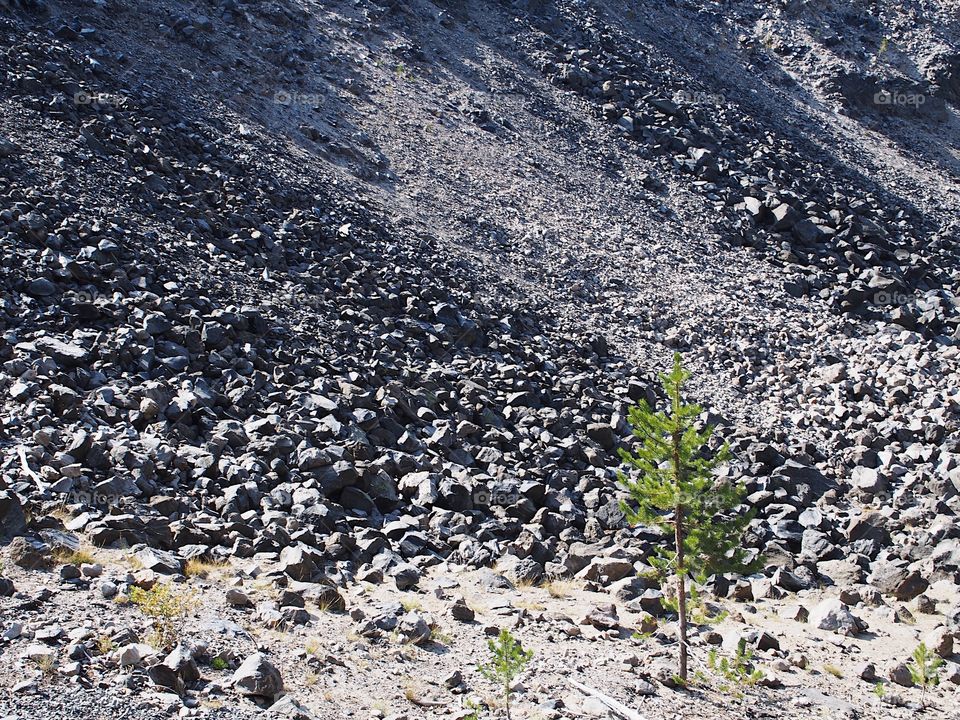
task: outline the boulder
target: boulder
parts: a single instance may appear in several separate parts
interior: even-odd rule
[[[895,561],[887,560],[876,560],[871,566],[871,573],[867,579],[868,583],[886,595],[891,595],[903,602],[910,601],[925,591],[930,583],[915,570],[910,570]]]
[[[136,554],[136,558],[145,568],[161,574],[180,574],[183,570],[183,561],[173,553],[148,547],[141,550]]]
[[[7,490],[0,490],[0,539],[9,539],[26,532],[27,526],[25,514],[21,503],[16,494]]]
[[[231,683],[241,694],[269,698],[273,698],[283,691],[283,682],[280,672],[268,659],[264,654],[258,652],[248,657],[236,670],[231,679]]]
[[[866,623],[851,612],[847,606],[838,599],[829,599],[821,601],[809,614],[809,623],[819,629],[829,631],[848,636],[853,636],[863,632],[867,629]]]

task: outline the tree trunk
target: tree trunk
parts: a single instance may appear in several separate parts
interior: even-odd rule
[[[687,681],[687,624],[684,555],[684,515],[683,492],[684,488],[680,449],[682,439],[679,429],[675,429],[672,434],[673,448],[673,462],[677,495],[677,501],[674,520],[677,582],[680,647],[679,660],[679,675],[684,685]],[[677,400],[679,403],[679,390]]]
[[[676,515],[675,530],[675,540],[677,555],[677,581],[680,649],[679,656],[679,676],[685,684],[687,680],[687,618],[685,584],[685,573],[683,569],[683,519],[682,515],[683,509],[682,505],[678,505],[675,510]]]

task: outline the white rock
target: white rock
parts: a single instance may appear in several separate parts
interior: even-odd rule
[[[120,648],[114,652],[113,659],[123,667],[128,666],[132,666],[140,664],[143,660],[156,654],[156,651],[149,645],[141,643],[131,643]]]
[[[56,658],[56,650],[47,646],[36,644],[31,644],[23,651],[23,657],[38,663],[52,663]]]
[[[826,599],[819,604],[810,612],[809,623],[818,629],[835,632],[839,634],[850,636],[863,632],[866,628],[864,621],[852,614],[847,606],[838,599]]]

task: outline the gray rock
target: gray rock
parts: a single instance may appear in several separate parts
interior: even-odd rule
[[[902,565],[888,560],[877,560],[871,566],[871,573],[868,578],[869,583],[885,594],[894,596],[899,600],[905,602],[913,599],[925,591],[930,583],[915,570],[911,571]]]
[[[301,544],[285,547],[281,552],[279,560],[279,567],[281,571],[298,581],[310,581],[317,571],[315,559],[315,551]]]
[[[423,644],[430,640],[432,633],[430,626],[426,619],[421,613],[414,611],[410,611],[401,617],[397,627],[397,632],[404,643]]]
[[[144,662],[146,659],[154,656],[156,652],[151,646],[143,643],[131,643],[117,649],[114,653],[113,658],[121,667],[136,666]]]
[[[13,493],[8,490],[0,490],[0,538],[9,539],[22,534],[27,530],[26,518],[19,498]]]
[[[0,597],[8,597],[13,595],[16,590],[15,586],[12,580],[6,577],[0,576]]]
[[[619,580],[626,578],[636,573],[632,562],[624,559],[602,557],[592,558],[589,565],[578,573],[576,577],[595,582],[599,582],[604,585],[608,585]]]
[[[888,679],[895,684],[905,687],[912,687],[914,683],[909,667],[903,663],[899,663],[890,667],[887,674]]]
[[[13,539],[7,546],[8,557],[16,566],[29,570],[45,569],[52,564],[49,547],[44,544],[19,536]]]
[[[283,691],[283,681],[280,673],[263,653],[255,653],[244,660],[234,673],[231,679],[231,684],[241,693],[245,695],[273,698]]]
[[[139,551],[136,556],[144,568],[163,574],[180,574],[183,570],[183,561],[173,553],[148,547]]]
[[[942,658],[948,658],[953,655],[954,647],[954,632],[944,626],[940,626],[927,634],[924,641],[930,651]]]
[[[313,715],[307,708],[296,700],[293,696],[288,694],[280,698],[269,707],[267,714],[271,716],[275,716],[292,720],[317,720],[317,716]]]
[[[596,628],[602,630],[607,630],[619,628],[620,624],[616,606],[611,604],[596,606],[588,612],[580,624],[583,625],[591,625]]]
[[[58,364],[69,367],[73,367],[85,364],[89,361],[89,351],[76,344],[67,342],[49,336],[45,336],[33,342],[37,349],[51,355]]]
[[[456,620],[462,622],[473,622],[475,618],[475,613],[467,604],[464,598],[458,598],[453,604],[450,609],[451,616]]]
[[[228,604],[237,607],[251,607],[252,603],[248,596],[241,590],[237,588],[229,588],[225,594],[225,599]]]
[[[29,282],[27,288],[27,293],[35,297],[49,297],[57,292],[57,286],[47,278],[38,278]]]
[[[396,567],[393,573],[394,582],[399,590],[404,591],[416,587],[420,580],[420,573],[413,565],[405,563]]]
[[[56,661],[57,655],[57,650],[48,646],[36,644],[31,644],[22,651],[22,657],[30,660],[38,664],[52,664]]]
[[[852,613],[847,606],[837,599],[825,599],[809,612],[809,623],[818,629],[825,630],[848,636],[852,636],[864,632],[867,628],[866,624]]]

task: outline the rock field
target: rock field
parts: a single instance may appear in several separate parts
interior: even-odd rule
[[[607,0],[157,0],[0,0],[0,689],[0,718],[414,719],[504,716],[495,688],[478,674],[488,638],[507,626],[535,655],[514,690],[514,718],[628,718],[610,697],[644,718],[960,718],[960,14],[949,0],[747,0],[614,3]],[[710,650],[731,657],[743,637],[763,678],[743,689],[707,681],[681,689],[672,677],[677,618],[648,571],[661,534],[625,522],[617,447],[630,447],[629,406],[662,402],[657,376],[678,349],[694,373],[693,393],[735,456],[722,474],[745,485],[753,519],[743,541],[761,572],[712,576],[701,590],[703,620],[692,627],[694,668],[711,677]],[[939,685],[920,694],[906,665],[920,640],[943,660]]]

